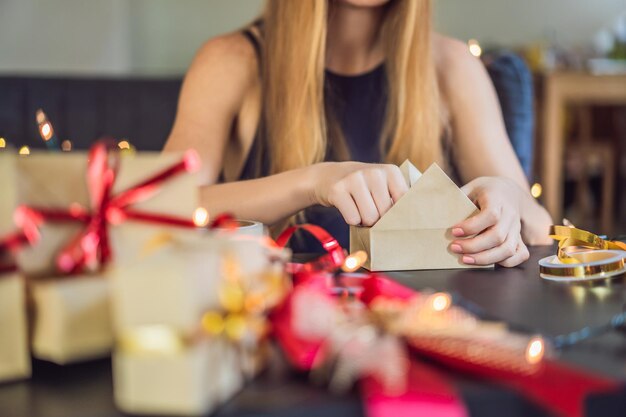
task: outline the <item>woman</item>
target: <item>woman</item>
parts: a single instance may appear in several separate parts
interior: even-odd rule
[[[203,160],[201,201],[212,213],[228,211],[239,217],[275,224],[305,209],[306,219],[326,227],[346,245],[348,225],[373,225],[408,189],[396,165],[408,158],[422,171],[434,161],[459,174],[465,192],[482,211],[454,227],[452,231],[457,238],[450,247],[466,264],[516,266],[529,257],[526,245],[547,243],[547,229],[551,221],[546,211],[531,197],[525,176],[508,140],[496,96],[482,63],[469,54],[464,44],[430,31],[430,0],[269,0],[261,22],[249,29],[210,40],[199,51],[188,72],[182,88],[177,116],[166,150],[197,149]],[[332,209],[317,210],[319,205]]]

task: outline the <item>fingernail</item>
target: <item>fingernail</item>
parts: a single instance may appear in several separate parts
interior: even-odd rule
[[[473,264],[475,263],[475,259],[469,256],[463,256],[462,258],[462,262],[466,264]]]
[[[459,228],[453,228],[452,230],[452,234],[457,237],[465,236],[464,235],[463,229]]]
[[[458,244],[451,244],[450,247],[451,251],[452,251],[456,253],[462,253],[462,247]]]

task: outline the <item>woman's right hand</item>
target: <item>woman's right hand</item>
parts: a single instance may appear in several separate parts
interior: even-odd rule
[[[315,203],[325,206],[334,206],[339,210],[347,223],[353,225],[373,226],[407,191],[408,187],[399,168],[392,164],[375,164],[355,162],[322,162],[312,166],[315,178],[313,189],[313,199]]]

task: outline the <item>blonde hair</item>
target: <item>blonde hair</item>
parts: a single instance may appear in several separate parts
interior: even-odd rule
[[[325,113],[324,98],[324,67],[329,0],[268,0],[264,13],[262,75],[263,109],[262,119],[266,150],[269,157],[269,175],[323,161],[329,148],[329,131],[336,131]],[[388,84],[386,119],[381,138],[381,150],[386,162],[398,164],[408,158],[423,170],[432,162],[443,162],[441,141],[442,123],[439,94],[434,63],[431,50],[431,0],[391,0],[386,6],[384,23],[381,29],[386,55],[385,61]]]

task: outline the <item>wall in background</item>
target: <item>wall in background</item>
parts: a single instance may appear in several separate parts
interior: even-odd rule
[[[0,0],[0,72],[107,74],[178,75],[184,73],[198,47],[208,38],[237,28],[252,20],[261,11],[262,0]],[[599,28],[610,23],[615,16],[626,9],[624,0],[433,0],[436,11],[436,26],[440,31],[462,39],[477,38],[482,42],[511,46],[544,40],[555,40],[564,45],[587,43]]]

